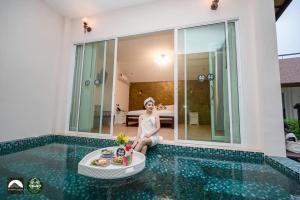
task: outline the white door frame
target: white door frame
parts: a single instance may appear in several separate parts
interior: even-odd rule
[[[101,94],[101,98],[100,103],[101,101],[100,107],[101,105],[100,109],[99,126],[99,132],[101,135],[102,129],[103,112],[104,103],[103,105],[104,100],[105,84],[106,79],[105,75],[106,71],[106,63],[107,47],[107,40],[104,41],[104,42],[103,63],[102,68],[101,70],[103,71],[102,76],[102,83]]]
[[[82,133],[74,131],[69,131],[69,124],[71,108],[72,100],[75,59],[76,45],[81,44],[85,42],[92,42],[115,39],[115,49],[114,72],[113,84],[112,107],[112,119],[114,115],[115,101],[115,91],[116,69],[118,38],[123,37],[162,31],[173,30],[174,34],[174,64],[173,68],[174,74],[174,143],[183,143],[201,145],[213,146],[236,147],[243,147],[245,143],[244,139],[245,135],[244,123],[245,117],[243,110],[244,106],[243,99],[243,88],[242,69],[240,66],[241,60],[240,56],[239,27],[239,17],[234,17],[221,20],[209,21],[201,23],[196,23],[188,25],[172,27],[162,29],[158,29],[150,30],[146,32],[137,32],[133,34],[121,35],[116,35],[112,37],[104,38],[98,38],[90,40],[86,40],[75,42],[72,50],[71,63],[69,67],[70,71],[69,76],[69,86],[67,108],[65,126],[65,133],[75,133],[90,135],[99,135],[105,137],[109,136],[113,136],[113,123],[111,123],[110,134],[92,133]],[[237,59],[238,82],[239,100],[240,126],[240,130],[241,144],[228,143],[216,142],[196,141],[188,140],[180,140],[178,137],[178,80],[178,62],[177,58],[178,46],[178,41],[177,41],[179,29],[188,28],[198,26],[209,25],[217,23],[225,22],[225,23],[231,21],[235,21],[236,27],[236,37]]]
[[[223,142],[205,141],[187,140],[186,137],[187,134],[186,129],[186,124],[185,127],[185,140],[179,139],[178,134],[178,79],[178,30],[183,29],[195,27],[201,27],[202,25],[195,26],[195,25],[191,26],[187,26],[178,28],[175,28],[174,33],[174,68],[174,104],[175,102],[174,109],[174,120],[176,124],[174,132],[175,136],[175,142],[186,143],[212,145],[216,144],[214,145],[231,146],[239,146],[242,144],[233,144],[232,121],[231,98],[231,91],[230,62],[230,58],[228,48],[228,22],[234,21],[238,21],[236,19],[232,20],[225,20],[217,22],[218,23],[224,23],[225,27],[225,31],[226,37],[225,35],[226,45],[226,62],[227,68],[228,88],[228,96],[229,96],[228,100],[229,106],[230,138],[230,142],[228,143]],[[240,99],[241,94],[240,91],[241,86],[238,86],[239,90],[239,111],[241,114]],[[237,61],[238,76],[240,76],[239,69],[239,61]],[[239,53],[237,49],[237,60],[239,60]],[[207,25],[212,25],[217,23],[211,23],[209,24],[204,24]],[[238,85],[240,84],[240,80],[238,77]],[[238,47],[238,41],[236,43]],[[242,129],[240,128],[240,133]],[[185,114],[186,116],[186,112],[185,110]],[[241,127],[241,123],[240,126]]]
[[[116,70],[117,66],[117,54],[118,50],[117,52],[118,42],[118,38],[115,38],[114,55],[114,60],[113,75],[112,96],[111,113],[111,121],[110,134],[109,134],[112,138],[113,136],[114,122],[115,110],[116,112],[115,105],[115,94],[116,88],[115,90],[117,77],[116,71],[118,70]]]
[[[174,42],[174,51],[173,56],[174,64],[173,68],[174,78],[173,82],[174,80],[174,131],[173,136],[174,134],[174,140],[175,142],[178,141],[178,55],[177,57],[178,49],[178,29],[174,29],[173,34],[174,32],[174,38],[173,36]]]

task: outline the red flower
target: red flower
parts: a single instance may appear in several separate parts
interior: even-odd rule
[[[128,144],[125,146],[125,150],[128,151],[132,148],[130,144]]]
[[[128,165],[128,161],[127,157],[124,156],[123,159],[123,165],[127,166]]]

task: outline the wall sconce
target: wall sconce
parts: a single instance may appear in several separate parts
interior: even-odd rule
[[[218,6],[219,0],[213,0],[211,6],[212,11],[213,10],[217,10]]]
[[[143,91],[141,90],[140,91],[139,89],[138,94],[140,97],[143,93]]]
[[[86,16],[85,18],[82,19],[83,23],[84,33],[89,32],[91,32],[92,28],[88,25]]]

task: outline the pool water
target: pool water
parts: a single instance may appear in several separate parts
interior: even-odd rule
[[[0,156],[0,199],[53,199],[57,200],[62,199],[134,199],[275,199],[300,199],[300,184],[264,163],[252,163],[207,159],[194,157],[183,157],[179,155],[161,154],[157,154],[155,150],[151,151],[147,154],[146,167],[142,172],[132,177],[118,180],[103,180],[82,176],[77,173],[78,163],[85,155],[97,148],[84,146],[53,143],[47,145],[34,148],[19,152],[6,155]],[[43,191],[38,194],[32,194],[27,190],[22,194],[8,194],[6,186],[8,177],[23,177],[26,183],[31,177],[38,177],[43,183]]]

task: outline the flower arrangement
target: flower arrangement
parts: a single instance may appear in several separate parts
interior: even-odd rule
[[[120,145],[126,145],[129,141],[128,135],[127,137],[124,133],[121,132],[118,136],[117,135],[116,142]]]

